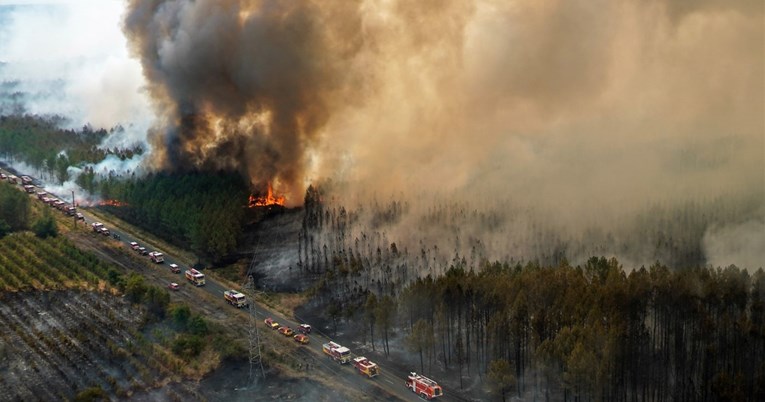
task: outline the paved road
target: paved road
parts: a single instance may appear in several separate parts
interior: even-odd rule
[[[333,361],[322,352],[322,344],[332,339],[314,326],[309,343],[295,350],[298,355],[309,353],[314,357],[313,362],[318,361],[324,369],[334,373],[339,380],[345,385],[362,391],[368,395],[378,399],[385,400],[396,399],[410,401],[417,401],[421,399],[404,386],[405,380],[408,373],[398,372],[394,369],[390,369],[378,364],[381,372],[379,376],[369,379],[359,373],[351,363],[343,365]],[[223,292],[228,289],[218,282],[206,276],[206,285],[195,289],[193,285],[185,280],[183,272],[188,268],[172,256],[164,253],[164,264],[156,264],[156,268],[165,271],[167,280],[165,286],[171,282],[175,282],[181,285],[181,292],[205,291],[221,299],[221,308],[236,308],[225,303],[223,296]],[[258,303],[254,303],[251,309],[255,315],[261,338],[271,336],[283,336],[275,330],[268,328],[263,321],[266,317],[271,317],[282,325],[287,325],[295,329],[300,323],[278,312]],[[106,225],[112,235],[116,234],[129,250],[129,243],[135,241],[150,251],[156,250],[152,245],[117,229],[112,228]],[[466,399],[454,394],[450,394],[448,390],[444,390],[444,396],[437,399],[447,401],[465,401]],[[79,209],[84,216],[88,227],[98,219],[85,209]],[[170,271],[169,265],[174,263],[181,267],[181,274],[175,274]],[[6,170],[0,169],[2,173],[10,174]],[[66,199],[57,194],[59,198]],[[35,198],[34,194],[29,195]]]

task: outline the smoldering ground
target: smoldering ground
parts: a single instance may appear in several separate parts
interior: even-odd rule
[[[579,1],[395,1],[329,2],[134,0],[129,3],[124,25],[134,54],[140,58],[154,106],[160,116],[151,135],[156,166],[166,169],[203,168],[235,168],[247,175],[256,186],[272,181],[292,204],[300,204],[307,183],[328,177],[340,183],[333,197],[354,206],[374,197],[405,199],[417,210],[417,200],[428,199],[421,211],[442,200],[470,203],[470,208],[497,210],[508,203],[535,210],[576,238],[589,226],[608,232],[615,224],[657,205],[672,208],[697,201],[765,199],[763,4],[755,0],[689,2],[665,0]],[[761,209],[753,208],[744,219],[763,220]]]

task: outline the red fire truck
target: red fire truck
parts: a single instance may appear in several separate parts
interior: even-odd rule
[[[435,381],[421,375],[411,372],[406,381],[406,387],[410,389],[415,393],[425,399],[430,399],[444,395],[442,389]]]
[[[350,351],[347,347],[344,347],[334,342],[330,342],[323,344],[322,348],[324,353],[334,360],[339,362],[342,364],[348,363],[351,360]]]
[[[359,370],[360,374],[366,375],[370,378],[377,376],[379,374],[379,370],[378,365],[372,362],[365,357],[361,356],[353,359],[354,366]]]

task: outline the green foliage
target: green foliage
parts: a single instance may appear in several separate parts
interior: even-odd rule
[[[53,238],[41,239],[28,232],[18,232],[0,238],[0,289],[7,290],[17,290],[30,287],[37,288],[60,288],[65,286],[96,285],[98,281],[107,279],[108,267],[94,256],[76,249],[63,235]]]
[[[500,395],[500,385],[514,382],[519,394],[539,385],[540,380],[550,399],[563,399],[563,393],[576,400],[646,399],[656,398],[683,400],[756,400],[765,389],[758,381],[765,376],[765,366],[759,358],[765,339],[765,271],[750,273],[737,267],[672,270],[660,264],[625,273],[616,259],[599,258],[588,259],[582,266],[545,267],[534,263],[513,267],[501,263],[488,264],[476,272],[455,267],[437,279],[428,277],[416,280],[401,294],[401,310],[411,327],[404,341],[411,353],[437,349],[446,367],[466,359],[466,364],[495,377],[495,391]],[[512,360],[513,364],[499,369],[493,365]],[[508,380],[501,379],[500,372],[508,374]],[[434,334],[436,339],[423,339]]]
[[[181,246],[193,249],[196,253],[215,259],[220,259],[235,250],[239,238],[243,230],[245,207],[249,193],[248,185],[238,174],[189,172],[182,174],[158,174],[139,179],[125,180],[110,179],[102,180],[97,191],[104,198],[113,198],[125,202],[127,206],[111,208],[111,212],[124,219],[151,232],[169,239]]]
[[[9,226],[11,231],[26,230],[29,226],[29,218],[31,209],[29,196],[19,191],[11,184],[4,182],[0,182],[0,220],[4,221]]]
[[[138,303],[142,301],[147,290],[148,289],[144,282],[145,282],[144,277],[138,274],[131,272],[127,277],[125,289],[125,293],[129,300],[133,303]]]
[[[184,330],[186,329],[189,322],[191,316],[191,312],[188,306],[184,304],[172,308],[171,315],[174,323],[179,329]]]
[[[124,291],[125,283],[124,276],[114,269],[110,268],[107,273],[107,279],[110,284]]]
[[[167,307],[170,302],[170,296],[165,289],[155,286],[148,286],[142,300],[146,306],[149,313],[154,317],[161,320],[165,318]]]
[[[5,156],[22,160],[40,171],[46,171],[60,180],[68,178],[67,170],[68,166],[76,166],[86,163],[95,163],[104,159],[108,152],[97,147],[108,134],[106,130],[93,130],[87,126],[80,131],[70,130],[64,130],[59,127],[63,120],[59,118],[44,118],[26,115],[28,116],[0,116],[0,149]]]
[[[196,335],[206,335],[209,331],[208,325],[206,321],[203,317],[199,315],[194,315],[190,320],[188,324],[188,330],[191,334]]]
[[[11,232],[11,227],[2,219],[0,219],[0,239],[2,238]]]
[[[197,335],[185,334],[179,334],[173,342],[172,347],[173,352],[179,356],[188,359],[198,356],[204,348],[203,338]]]
[[[512,373],[510,363],[504,359],[497,359],[490,362],[487,374],[490,386],[493,392],[501,396],[504,402],[506,392],[515,385],[516,381]]]
[[[56,237],[58,234],[58,229],[57,224],[54,218],[48,209],[45,209],[42,217],[39,218],[33,225],[32,229],[36,236],[44,239],[50,237]]]

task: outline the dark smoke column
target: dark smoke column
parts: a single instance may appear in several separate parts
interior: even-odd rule
[[[132,50],[141,60],[151,96],[161,119],[150,136],[154,149],[156,167],[163,170],[214,169],[237,169],[249,178],[255,187],[261,189],[270,181],[293,202],[304,190],[305,152],[316,139],[318,131],[326,124],[337,99],[345,98],[346,64],[358,49],[357,37],[359,18],[356,2],[341,1],[336,4],[305,1],[187,0],[130,0],[128,6],[124,28]]]

